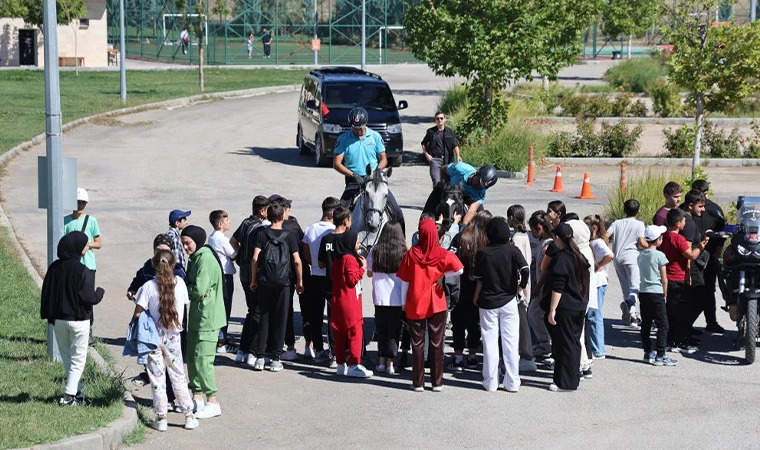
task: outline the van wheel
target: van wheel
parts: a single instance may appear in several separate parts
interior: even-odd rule
[[[296,145],[299,150],[299,154],[304,155],[308,154],[309,153],[309,149],[305,142],[303,138],[303,134],[300,125],[299,125],[297,133],[296,144]]]
[[[321,137],[317,136],[315,140],[315,162],[317,167],[327,167],[329,163],[329,158],[323,155],[323,151]]]
[[[398,156],[400,157],[390,158],[389,165],[392,167],[400,167],[402,164],[403,156]]]

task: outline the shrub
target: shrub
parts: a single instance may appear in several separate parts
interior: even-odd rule
[[[575,145],[576,137],[573,133],[564,131],[565,132],[556,132],[549,135],[549,142],[547,150],[547,154],[551,157],[557,157],[564,158],[577,156]]]
[[[627,157],[637,153],[640,147],[638,140],[643,131],[642,125],[637,125],[629,131],[627,121],[621,121],[614,124],[602,123],[599,142],[601,149],[600,153],[604,156],[613,157]]]
[[[743,150],[741,142],[743,139],[737,128],[734,128],[727,134],[715,126],[707,123],[704,128],[702,144],[705,149],[705,154],[712,158],[737,158],[742,156]]]
[[[753,123],[751,128],[753,132],[753,134],[749,139],[747,143],[747,148],[745,149],[744,156],[746,158],[760,158],[760,125],[757,123]]]
[[[681,98],[677,87],[663,79],[658,79],[650,88],[647,92],[652,99],[654,112],[662,117],[671,117],[678,116],[683,113],[681,102]]]
[[[620,219],[625,217],[623,205],[626,200],[635,199],[639,201],[640,207],[638,218],[647,224],[651,224],[655,213],[663,203],[662,189],[667,182],[675,180],[682,184],[684,178],[691,178],[684,173],[670,174],[661,170],[650,169],[645,174],[628,178],[627,188],[622,191],[618,185],[608,196],[608,204],[605,211],[605,218],[609,221]],[[690,180],[687,185],[682,185],[686,188],[692,184]]]
[[[631,104],[629,110],[629,114],[634,117],[646,117],[648,112],[646,105],[640,100],[637,100],[635,103]]]
[[[491,164],[501,170],[521,171],[527,166],[528,158],[528,147],[533,145],[536,156],[546,153],[547,138],[528,123],[521,120],[510,120],[503,127],[486,139],[471,140],[469,145],[463,148],[462,157],[467,163],[477,167],[484,164]]]
[[[667,156],[674,158],[684,158],[692,156],[696,131],[695,126],[691,125],[685,125],[677,128],[674,132],[672,128],[664,129],[663,133],[665,137],[665,147],[667,152]]]
[[[610,108],[612,116],[617,117],[622,117],[627,115],[630,109],[633,95],[629,93],[619,93],[615,98],[611,100]]]
[[[644,129],[638,125],[628,132],[628,124],[625,120],[614,124],[603,123],[600,132],[596,133],[594,129],[594,121],[578,119],[576,133],[562,132],[551,134],[547,149],[549,156],[556,157],[625,157],[633,154],[639,150],[638,139]]]
[[[618,89],[629,90],[633,92],[648,92],[657,79],[665,75],[667,71],[666,67],[658,60],[653,58],[639,58],[625,61],[607,70],[604,76],[605,80]]]
[[[468,95],[465,86],[461,85],[458,85],[453,88],[446,91],[441,97],[437,105],[437,110],[444,112],[447,115],[452,115],[459,111],[463,111],[467,109],[469,105]]]
[[[566,96],[562,99],[560,104],[563,110],[563,114],[567,116],[586,118],[605,117],[613,115],[613,105],[606,96],[600,95],[593,95],[595,96],[580,94]]]

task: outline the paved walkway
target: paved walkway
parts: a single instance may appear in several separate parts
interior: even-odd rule
[[[328,369],[303,362],[289,363],[281,373],[257,372],[235,366],[232,354],[216,358],[223,417],[202,422],[200,429],[189,433],[173,425],[167,434],[150,432],[140,448],[334,448],[337,444],[368,448],[487,448],[491,447],[590,448],[629,447],[756,448],[759,387],[756,366],[739,366],[740,352],[730,352],[730,337],[706,337],[704,351],[680,360],[677,368],[656,368],[642,363],[637,334],[619,325],[620,291],[613,273],[606,303],[609,359],[594,364],[594,381],[585,381],[576,394],[552,394],[546,390],[552,376],[548,371],[525,376],[519,394],[487,393],[480,387],[480,373],[446,374],[444,393],[412,393],[408,374],[357,381],[336,378]],[[141,370],[132,360],[118,357],[133,306],[123,295],[134,273],[151,254],[152,238],[166,229],[169,209],[192,209],[191,222],[208,228],[207,213],[221,207],[229,212],[235,225],[250,213],[250,201],[254,195],[278,193],[294,200],[292,211],[304,227],[319,219],[319,205],[324,197],[342,192],[342,179],[331,170],[314,168],[311,157],[299,156],[294,146],[297,93],[207,103],[179,109],[150,111],[120,118],[122,124],[86,125],[64,136],[64,155],[78,158],[80,184],[91,192],[88,211],[100,220],[104,248],[98,252],[98,283],[106,289],[106,298],[96,310],[95,333],[106,341],[127,377]],[[489,191],[487,208],[503,216],[511,203],[522,203],[528,211],[545,208],[547,201],[559,198],[580,215],[603,211],[608,190],[618,180],[615,168],[593,168],[592,177],[598,201],[576,201],[584,168],[563,168],[568,194],[550,194],[554,168],[539,169],[537,184],[531,188],[516,180],[502,180]],[[36,160],[45,148],[39,145],[10,162],[1,185],[5,208],[20,239],[36,260],[45,262],[45,212],[36,208]],[[450,81],[434,77],[422,66],[379,67],[399,99],[409,100],[410,108],[402,113],[407,151],[417,151],[441,90],[451,85]],[[394,171],[390,183],[410,222],[414,224],[430,188],[425,166],[406,166]],[[757,168],[718,171],[707,168],[724,201],[756,183]],[[245,311],[243,294],[236,284],[231,331],[238,334]],[[592,80],[603,72],[598,66],[582,66],[566,72],[570,79]],[[372,317],[370,286],[365,280],[365,316]],[[142,388],[134,393],[146,404],[150,402],[150,389]],[[730,329],[726,314],[718,312],[721,323]],[[178,426],[183,418],[172,416],[171,423]]]

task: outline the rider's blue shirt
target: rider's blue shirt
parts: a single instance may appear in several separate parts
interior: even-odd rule
[[[485,201],[486,193],[486,189],[476,189],[466,182],[471,176],[477,172],[477,169],[470,165],[462,162],[458,162],[447,165],[447,173],[450,179],[451,184],[464,184],[463,194],[481,203],[481,204]]]
[[[352,130],[348,130],[339,135],[334,153],[336,155],[344,154],[343,165],[357,175],[362,176],[366,175],[366,168],[368,163],[373,171],[377,168],[379,161],[378,155],[385,152],[385,149],[382,138],[376,131],[367,128],[362,139],[356,136]]]

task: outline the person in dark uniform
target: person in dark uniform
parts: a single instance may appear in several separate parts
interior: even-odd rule
[[[264,58],[270,58],[271,52],[271,46],[273,38],[271,31],[266,28],[263,28],[261,40],[263,45]]]
[[[441,181],[441,167],[447,165],[452,162],[461,162],[460,150],[458,141],[452,129],[445,126],[446,118],[444,112],[438,111],[435,115],[435,126],[428,129],[422,142],[421,143],[424,155],[430,167],[430,176],[434,186]]]

